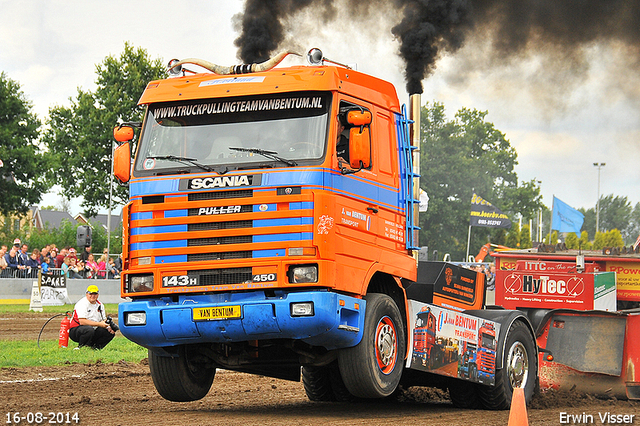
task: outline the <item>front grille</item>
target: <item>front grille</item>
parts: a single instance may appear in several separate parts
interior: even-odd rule
[[[221,269],[215,269],[191,271],[187,274],[191,277],[199,276],[199,285],[214,285],[237,284],[248,282],[252,282],[253,277],[251,268],[225,268]]]
[[[245,220],[241,221],[217,222],[204,223],[188,224],[188,231],[198,231],[217,230],[232,229],[249,228],[253,227],[253,221],[249,220]]]
[[[246,236],[239,236],[217,237],[206,238],[192,239],[187,240],[187,247],[200,246],[214,245],[229,244],[237,244],[252,243],[252,238],[251,234]]]
[[[219,252],[209,253],[187,254],[187,262],[206,261],[224,260],[233,259],[237,259],[252,258],[252,251],[235,251],[233,252]]]
[[[232,190],[228,191],[204,192],[196,193],[192,193],[188,194],[188,201],[216,200],[220,199],[239,198],[248,198],[253,197],[253,190]]]

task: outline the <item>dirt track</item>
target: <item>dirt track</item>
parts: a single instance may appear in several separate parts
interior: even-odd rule
[[[446,394],[429,388],[413,388],[404,392],[396,403],[311,403],[306,397],[301,383],[225,371],[218,372],[211,390],[203,400],[189,403],[170,403],[160,397],[153,386],[146,361],[136,364],[122,362],[117,364],[76,364],[58,367],[45,367],[26,369],[6,368],[0,370],[0,422],[7,424],[7,413],[41,412],[46,416],[51,412],[78,413],[82,425],[99,425],[187,424],[192,425],[226,424],[257,425],[357,425],[422,424],[465,426],[478,424],[487,425],[507,425],[509,413],[455,409],[446,399]],[[640,403],[631,401],[602,400],[583,395],[547,393],[536,397],[528,409],[529,425],[560,425],[560,412],[576,415],[585,413],[593,416],[595,424],[602,424],[598,413],[636,414],[633,424],[640,424]],[[9,338],[35,340],[48,315],[22,314],[10,321],[0,319],[0,336],[4,339]],[[50,325],[45,329],[43,339],[57,339],[57,328]]]

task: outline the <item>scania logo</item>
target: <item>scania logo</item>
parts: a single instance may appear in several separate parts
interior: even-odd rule
[[[207,189],[228,187],[249,186],[252,184],[252,176],[241,175],[239,176],[224,176],[200,178],[195,178],[188,181],[187,189]]]

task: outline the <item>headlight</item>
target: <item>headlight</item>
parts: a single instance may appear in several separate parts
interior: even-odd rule
[[[124,318],[125,325],[128,326],[146,325],[146,312],[127,312],[129,313],[125,313]]]
[[[313,302],[300,302],[296,303],[290,303],[290,313],[292,317],[309,316],[314,316],[314,306]]]
[[[145,274],[143,275],[128,275],[128,286],[129,292],[146,292],[153,291],[154,287],[154,283],[153,274]]]
[[[318,269],[317,265],[297,265],[295,266],[291,266],[289,270],[289,279],[290,283],[313,283],[318,282]]]

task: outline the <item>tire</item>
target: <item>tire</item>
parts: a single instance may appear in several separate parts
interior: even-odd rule
[[[165,399],[175,402],[185,402],[198,400],[206,396],[211,387],[215,374],[215,368],[210,367],[198,361],[197,351],[182,345],[178,351],[178,357],[165,357],[157,355],[151,350],[148,351],[148,356],[151,375],[157,391]]]
[[[495,386],[479,386],[479,394],[482,404],[486,409],[501,410],[510,408],[514,387],[523,387],[525,392],[525,399],[527,403],[532,399],[537,383],[538,363],[535,342],[527,326],[522,321],[515,321],[508,330],[505,347],[503,353],[502,368],[495,371]]]
[[[310,401],[317,402],[357,402],[357,398],[350,393],[343,382],[339,369],[338,361],[335,361],[328,365],[320,367],[308,366],[302,367],[302,380],[305,392]]]
[[[460,380],[451,380],[448,386],[449,394],[453,404],[455,407],[465,409],[478,409],[482,407],[482,405],[478,394],[477,385],[468,381]]]
[[[312,366],[304,366],[302,369],[302,380],[306,395],[310,401],[317,402],[322,402],[335,401],[331,385],[330,368],[329,366],[318,367]]]
[[[339,367],[344,384],[351,394],[360,398],[383,398],[392,394],[398,386],[402,374],[404,357],[406,350],[406,344],[404,324],[399,309],[391,297],[383,294],[371,293],[366,296],[366,310],[364,323],[363,337],[359,344],[354,347],[341,350],[338,355]]]

